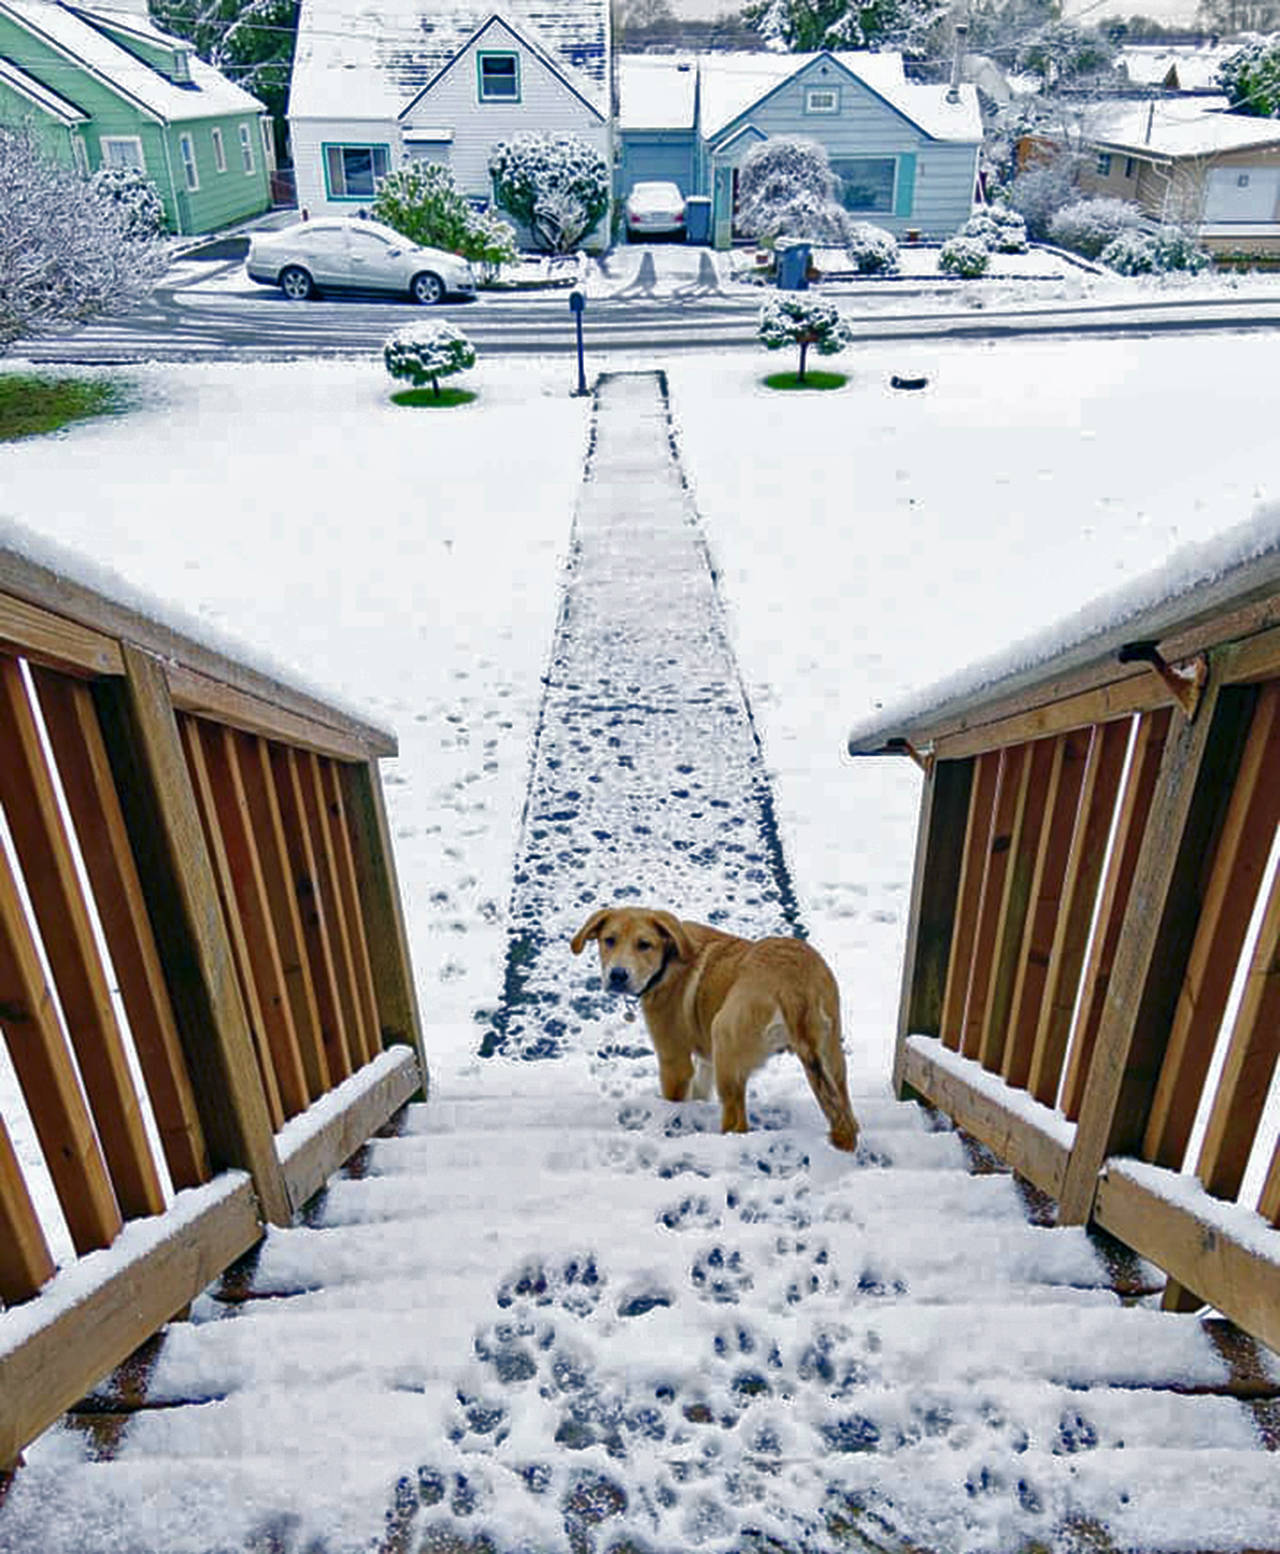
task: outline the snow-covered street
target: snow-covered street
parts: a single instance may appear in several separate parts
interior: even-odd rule
[[[1242,522],[1278,493],[1271,339],[1246,336],[856,349],[846,389],[810,398],[766,392],[764,352],[674,358],[664,366],[692,554],[687,573],[601,531],[585,555],[580,484],[593,424],[568,360],[480,363],[475,404],[445,415],[398,410],[381,367],[367,361],[131,369],[140,403],[128,416],[0,450],[0,513],[80,550],[397,730],[401,755],[383,771],[432,1070],[432,1097],[329,1188],[300,1228],[271,1232],[256,1263],[171,1330],[109,1464],[83,1425],[58,1426],[34,1446],[0,1513],[2,1554],[203,1554],[207,1550],[743,1550],[1076,1548],[1098,1528],[1118,1546],[1195,1550],[1266,1545],[1280,1521],[1280,1486],[1244,1407],[1232,1399],[1141,1390],[1152,1381],[1212,1392],[1227,1366],[1197,1321],[1152,1310],[1153,1271],[1105,1261],[1083,1233],[1039,1227],[1010,1177],[972,1173],[960,1139],[890,1098],[888,1082],[919,779],[907,761],[848,762],[842,735],[872,709],[1024,637],[1197,540]],[[613,884],[750,934],[793,914],[838,971],[861,1147],[854,1161],[835,1154],[797,1063],[780,1059],[752,1083],[753,1134],[720,1138],[714,1104],[661,1102],[642,1032],[591,991],[592,967],[560,942],[591,894]],[[624,765],[592,764],[592,702],[545,694],[545,677],[587,669],[627,715],[681,675],[732,688],[750,728],[738,762],[739,713],[692,734],[657,717],[626,738],[666,776],[708,758],[742,779],[705,795],[754,827],[752,783],[766,783],[789,896],[685,840],[678,819],[702,794],[652,798],[652,842],[630,857],[604,812],[637,822]],[[511,1042],[509,948],[535,909],[567,1021],[528,1063],[546,1004],[530,1000]],[[595,579],[579,617],[593,653],[551,659],[566,581]],[[621,470],[609,501],[645,513],[645,469]],[[543,823],[562,829],[574,873],[531,848]],[[891,373],[927,375],[925,393],[895,393]],[[516,876],[531,857],[549,868],[536,890]],[[686,628],[706,608],[716,613],[709,639]],[[18,1151],[38,1173],[38,1147],[17,1129]],[[46,1197],[50,1239],[68,1246]],[[606,783],[585,802],[576,779]]]

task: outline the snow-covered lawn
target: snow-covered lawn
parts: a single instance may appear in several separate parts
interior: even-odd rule
[[[173,1445],[174,1455],[207,1457],[290,1436],[299,1406],[326,1448],[298,1462],[299,1484],[247,1483],[245,1496],[377,1508],[418,1440],[441,1425],[433,1398],[451,1397],[452,1356],[469,1357],[479,1295],[520,1256],[581,1236],[642,1294],[687,1281],[687,1242],[654,1240],[648,1182],[604,1169],[645,1150],[614,1122],[626,1082],[571,1062],[573,1117],[559,1117],[549,1067],[477,1061],[482,1013],[499,999],[513,855],[589,421],[568,360],[483,362],[466,380],[479,400],[447,415],[394,408],[385,372],[371,361],[137,368],[138,411],[0,451],[0,513],[91,556],[397,729],[401,755],[384,772],[435,1088],[424,1137],[386,1145],[389,1176],[417,1161],[414,1180],[386,1188],[389,1220],[348,1245],[360,1266],[325,1262],[319,1235],[272,1238],[261,1277],[297,1280],[300,1256],[333,1288],[315,1304],[315,1340],[297,1377],[272,1347],[262,1311],[223,1325],[238,1367],[270,1390],[275,1412],[210,1411],[210,1435]],[[932,1157],[951,1141],[915,1135],[887,1092],[918,783],[909,762],[847,760],[842,736],[873,709],[1032,632],[1195,540],[1246,519],[1279,489],[1269,335],[858,348],[840,361],[851,381],[837,394],[773,395],[759,381],[779,360],[761,353],[679,356],[666,365],[682,458],[702,520],[774,783],[784,839],[805,921],[841,980],[853,1087],[908,1159]],[[1043,1375],[1023,1380],[1019,1316],[1003,1306],[982,1332],[953,1334],[921,1308],[866,1331],[920,1374],[965,1389],[990,1365],[1051,1433],[1062,1402]],[[374,1405],[337,1377],[327,1322],[346,1282],[380,1269],[392,1312],[421,1306],[422,1259],[446,1250],[451,1272],[430,1292],[432,1329],[371,1314],[370,1356],[350,1358],[350,1376],[381,1374],[381,1344],[420,1359],[425,1397],[402,1388]],[[878,1176],[849,1235],[879,1265],[918,1268],[919,1288],[941,1293],[955,1246],[945,1202],[930,1203],[922,1236],[912,1235],[912,1181]],[[1161,1507],[1160,1535],[1208,1548],[1226,1524],[1210,1494],[1176,1500],[1181,1460],[1150,1458],[1143,1476],[1122,1453],[1091,1470],[1142,1492],[1128,1530]],[[591,1363],[657,1375],[635,1323],[592,1328]],[[1028,1240],[1027,1266],[1071,1285],[1082,1239]],[[1089,1362],[1115,1359],[1082,1294],[1062,1348]],[[191,1524],[238,1526],[241,1513],[195,1465]],[[990,1541],[988,1512],[943,1504],[937,1489],[935,1534]],[[735,1170],[737,1144],[704,1135],[684,1140],[698,1178]],[[716,1307],[656,1369],[695,1368],[724,1312]],[[775,1270],[735,1306],[747,1327],[767,1328],[781,1290]],[[395,1223],[418,1194],[432,1215],[432,1247],[397,1241]],[[838,1201],[840,1181],[814,1126],[813,1208]],[[993,1259],[1028,1232],[1012,1195],[993,1215]],[[346,1481],[329,1480],[348,1409],[361,1435]],[[1247,1445],[1237,1411],[1226,1406],[1206,1445]],[[760,1093],[805,1099],[802,1077],[777,1064]],[[55,1473],[76,1455],[65,1439],[38,1445],[32,1463]],[[207,1343],[198,1326],[172,1347],[173,1390],[182,1395],[184,1345]],[[575,1127],[598,1129],[602,1160],[577,1159]],[[888,379],[902,370],[929,376],[925,392],[896,393]],[[582,1208],[585,1183],[613,1183],[619,1199]],[[505,1136],[505,1151],[467,1133],[470,1114]],[[1192,1364],[1176,1345],[1148,1351],[1153,1367]],[[770,1270],[768,1216],[746,1240]],[[140,1467],[137,1496],[177,1496]],[[1126,1404],[1113,1398],[1112,1436],[1130,1435]],[[38,1152],[19,1126],[19,1150],[34,1170]],[[168,1427],[154,1418],[138,1424],[139,1441]],[[516,1426],[536,1430],[533,1393]],[[956,1491],[954,1455],[937,1483]],[[7,1121],[13,1084],[0,1069]],[[875,1454],[847,1461],[872,1474]],[[343,1191],[327,1211],[343,1224]]]

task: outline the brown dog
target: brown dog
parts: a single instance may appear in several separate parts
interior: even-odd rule
[[[658,1059],[661,1091],[668,1100],[708,1099],[712,1074],[722,1107],[722,1132],[747,1132],[746,1087],[749,1076],[777,1051],[790,1050],[799,1057],[815,1096],[829,1124],[831,1143],[842,1150],[854,1150],[859,1132],[848,1095],[836,981],[822,957],[802,940],[777,937],[752,942],[654,909],[617,907],[596,911],[571,940],[571,949],[578,956],[590,940],[598,940],[602,979],[607,990],[638,996]]]

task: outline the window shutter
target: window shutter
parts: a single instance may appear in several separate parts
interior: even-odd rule
[[[901,153],[898,158],[898,172],[894,211],[895,216],[906,217],[911,215],[913,211],[916,158],[915,153]]]

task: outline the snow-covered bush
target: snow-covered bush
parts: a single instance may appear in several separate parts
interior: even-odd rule
[[[1226,58],[1218,67],[1217,80],[1228,97],[1233,111],[1259,117],[1280,118],[1280,33],[1269,38],[1255,37]]]
[[[772,247],[781,236],[792,236],[831,246],[845,247],[856,224],[834,198],[837,184],[824,147],[804,137],[778,136],[763,142],[749,152],[739,171],[737,228],[765,247]]]
[[[1090,259],[1096,259],[1109,244],[1123,233],[1139,228],[1143,222],[1139,207],[1131,202],[1109,197],[1081,199],[1061,209],[1050,220],[1048,229],[1049,241]]]
[[[873,224],[864,222],[851,222],[843,244],[859,274],[895,274],[899,267],[899,250],[897,241],[891,233]]]
[[[463,256],[481,268],[484,281],[494,281],[501,265],[515,262],[519,255],[515,229],[510,223],[490,210],[474,215],[467,233]]]
[[[797,378],[800,383],[805,379],[807,353],[811,347],[823,356],[837,354],[852,342],[852,332],[835,307],[829,303],[792,294],[785,294],[769,299],[762,309],[758,325],[758,337],[769,350],[777,350],[791,345],[798,346],[800,352]]]
[[[384,344],[384,361],[389,374],[418,388],[431,384],[437,398],[440,394],[439,379],[454,375],[475,365],[477,354],[474,347],[463,332],[451,322],[413,323],[394,333]]]
[[[1210,256],[1196,245],[1194,238],[1183,229],[1171,226],[1161,228],[1156,231],[1126,230],[1110,242],[1099,257],[1102,263],[1123,275],[1161,274],[1177,271],[1200,272],[1210,264]]]
[[[140,169],[102,167],[90,178],[90,187],[101,200],[115,207],[123,218],[127,235],[132,239],[148,240],[163,234],[167,229],[167,221],[162,200],[157,188]]]
[[[977,238],[956,234],[946,240],[940,249],[938,263],[940,271],[962,278],[976,278],[985,274],[990,264],[990,253],[985,244]]]
[[[169,263],[164,245],[151,236],[136,233],[129,210],[97,194],[89,182],[47,160],[27,130],[0,126],[0,353],[19,338],[87,320],[99,314],[128,309],[146,297]]]
[[[416,162],[395,170],[379,181],[372,209],[373,216],[406,237],[410,242],[456,253],[481,266],[486,279],[492,279],[501,264],[511,262],[518,256],[515,229],[498,215],[476,212],[464,194],[458,189],[452,171],[442,163]]]
[[[976,211],[966,222],[958,235],[981,241],[990,251],[1000,253],[1023,253],[1027,251],[1028,243],[1025,218],[1017,211],[1002,205],[991,205]]]
[[[610,173],[604,157],[588,142],[575,134],[523,132],[494,146],[488,166],[498,205],[528,228],[539,246],[552,253],[571,252],[609,209]]]
[[[1049,161],[1033,163],[1015,175],[1008,188],[1008,206],[1023,216],[1028,235],[1033,241],[1042,242],[1047,240],[1050,220],[1061,209],[1079,199],[1075,184],[1077,158],[1064,154]]]

